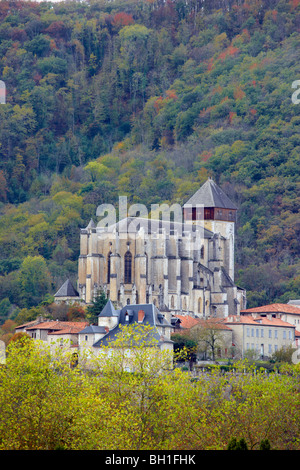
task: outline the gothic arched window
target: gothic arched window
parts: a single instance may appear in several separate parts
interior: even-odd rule
[[[132,256],[130,252],[131,251],[127,251],[125,255],[124,275],[124,283],[127,284],[132,282]]]
[[[111,261],[110,256],[111,258],[111,252],[109,252],[107,256],[107,281],[108,285],[110,282],[111,266]]]

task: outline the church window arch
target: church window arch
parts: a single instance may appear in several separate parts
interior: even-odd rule
[[[109,285],[110,281],[111,267],[111,251],[110,251],[107,256],[107,282]]]
[[[171,308],[174,308],[174,297],[172,294],[171,299]]]
[[[184,297],[183,300],[183,310],[187,310],[187,306],[186,297]]]
[[[125,285],[126,283],[128,284],[132,282],[132,255],[130,251],[127,251],[125,255],[124,274],[124,281]]]
[[[202,311],[202,299],[200,296],[198,299],[198,313],[201,313]]]
[[[204,259],[204,247],[202,244],[200,252],[201,259]]]

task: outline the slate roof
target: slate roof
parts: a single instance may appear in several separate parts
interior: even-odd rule
[[[118,316],[119,314],[119,310],[116,310],[113,305],[113,304],[110,299],[109,299],[105,306],[98,316],[99,317],[109,317]]]
[[[191,198],[186,202],[184,206],[189,205],[195,206],[204,204],[204,207],[210,207],[223,208],[237,210],[237,207],[210,177]]]
[[[93,219],[91,218],[89,223],[86,228],[87,229],[92,228],[96,228],[96,225]]]
[[[104,334],[108,331],[106,329],[104,326],[90,325],[85,328],[82,330],[78,332],[81,334],[91,334],[95,333]]]
[[[138,323],[139,315],[139,311],[143,310],[145,314],[143,318],[142,324],[151,326],[172,327],[165,318],[153,304],[140,304],[136,305],[128,305],[119,310],[119,320],[118,325],[107,333],[104,337],[96,342],[93,346],[98,347],[106,346],[116,339],[116,335],[120,332],[120,325],[126,325],[136,323]],[[158,331],[153,332],[151,337],[156,339],[159,345],[162,342],[169,342],[173,343],[172,341],[159,334]],[[128,315],[128,321],[125,319]]]
[[[65,282],[56,293],[54,296],[55,297],[79,297],[79,293],[78,292],[73,286],[70,280],[68,278]]]

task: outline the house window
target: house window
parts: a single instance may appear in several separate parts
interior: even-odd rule
[[[247,328],[247,337],[250,337],[250,328]]]
[[[85,335],[85,341],[89,340],[88,339],[88,335]]]
[[[269,329],[269,338],[272,338],[272,331],[273,330]]]
[[[275,337],[277,340],[278,336],[278,332],[279,331],[275,330]]]
[[[251,336],[254,337],[254,329],[252,327],[251,332]]]
[[[259,331],[260,330],[256,329],[256,337],[259,337]]]
[[[261,329],[261,337],[264,337],[264,331],[265,330]]]
[[[125,259],[124,274],[124,283],[127,284],[132,282],[132,256],[130,252],[131,251],[127,251],[125,255]]]
[[[286,339],[286,330],[283,330],[283,339]]]
[[[270,343],[268,346],[268,351],[270,355],[272,352],[272,346]]]

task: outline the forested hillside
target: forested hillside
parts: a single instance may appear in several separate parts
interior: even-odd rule
[[[117,203],[119,195],[128,195],[128,203],[139,202],[143,204],[185,202],[208,177],[212,176],[238,206],[236,254],[236,282],[248,290],[248,307],[300,297],[299,222],[300,105],[292,102],[292,83],[300,78],[300,0],[274,0],[128,0],[57,3],[45,2],[40,3],[1,0],[0,5],[0,79],[5,82],[7,91],[6,104],[0,106],[0,320],[5,320],[16,308],[29,308],[47,300],[68,276],[76,283],[80,227],[85,227],[101,202]]]

